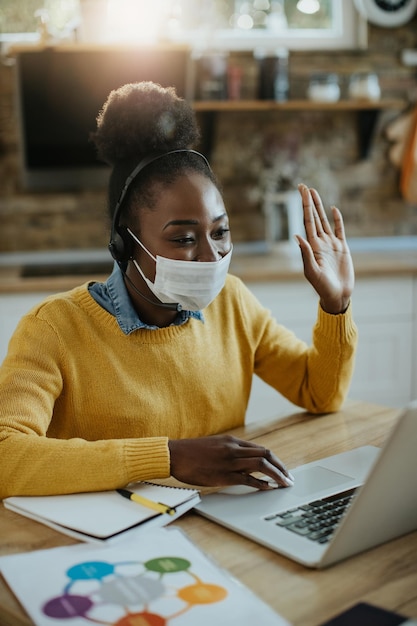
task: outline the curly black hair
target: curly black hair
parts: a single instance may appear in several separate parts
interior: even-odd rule
[[[110,93],[97,118],[97,129],[92,136],[99,158],[109,164],[112,169],[109,185],[109,213],[111,218],[127,178],[142,159],[154,154],[160,154],[174,150],[191,149],[199,142],[200,134],[194,112],[188,102],[177,96],[174,87],[164,87],[149,81],[126,84]],[[196,154],[184,152],[168,155],[152,163],[142,170],[131,185],[125,201],[123,211],[125,215],[129,215],[129,207],[134,204],[136,209],[143,205],[152,208],[155,200],[155,183],[170,184],[187,171],[197,171],[207,176],[217,185],[214,175],[203,159]]]

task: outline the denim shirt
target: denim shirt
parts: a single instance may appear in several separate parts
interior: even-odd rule
[[[158,329],[158,326],[146,324],[140,319],[132,303],[125,284],[122,272],[117,263],[115,261],[113,271],[105,283],[92,283],[89,287],[89,291],[91,295],[100,306],[115,317],[123,333],[127,335],[138,329]],[[172,325],[181,325],[188,321],[189,318],[194,318],[203,322],[205,321],[201,311],[192,311],[182,310],[177,315]]]

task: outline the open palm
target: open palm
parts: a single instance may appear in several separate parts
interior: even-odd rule
[[[354,270],[351,255],[346,240],[342,215],[336,207],[331,207],[334,221],[334,233],[331,227],[318,192],[303,185],[299,185],[299,189],[302,198],[306,238],[296,235],[300,247],[304,266],[304,274],[319,295],[322,308],[328,313],[337,314],[346,310],[354,287]]]

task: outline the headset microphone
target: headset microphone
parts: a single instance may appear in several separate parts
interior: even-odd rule
[[[140,296],[149,303],[153,305],[172,310],[179,312],[183,309],[182,305],[179,303],[167,303],[157,302],[150,299],[143,294],[134,284],[123,268],[118,264],[124,276],[133,290]]]

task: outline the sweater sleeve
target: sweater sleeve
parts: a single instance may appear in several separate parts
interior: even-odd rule
[[[62,375],[66,359],[71,358],[65,352],[55,331],[47,322],[34,315],[27,315],[20,322],[10,342],[8,354],[0,370],[0,499],[12,495],[45,495],[104,490],[121,487],[133,481],[170,476],[170,466],[168,442],[166,437],[90,440],[84,437],[52,438],[48,433],[57,397],[66,392]]]
[[[264,307],[260,304],[244,285],[242,310],[247,312],[247,324],[251,326],[248,330],[256,343],[254,371],[260,378],[273,387],[292,403],[312,413],[323,413],[336,411],[341,407],[348,393],[354,368],[357,340],[357,329],[353,320],[351,303],[345,313],[337,315],[328,314],[318,305],[317,319],[313,330],[311,346],[302,341],[290,330],[279,324]]]

